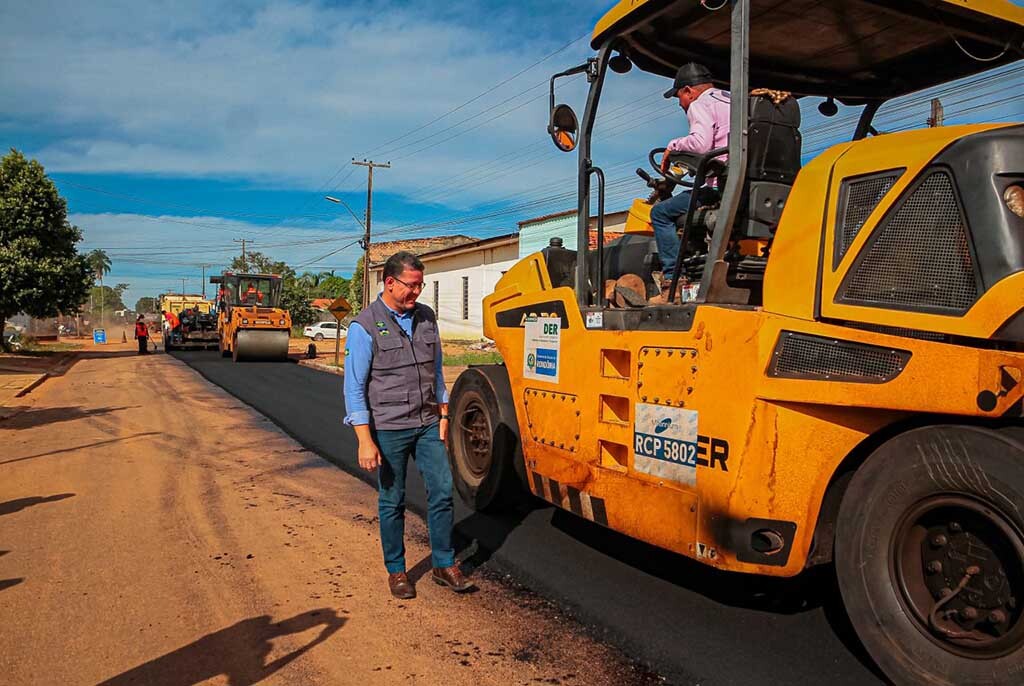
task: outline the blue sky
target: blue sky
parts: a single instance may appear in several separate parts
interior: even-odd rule
[[[575,156],[557,153],[546,136],[546,78],[590,55],[587,36],[611,1],[489,3],[468,1],[244,2],[225,0],[95,1],[38,0],[0,5],[0,146],[20,149],[42,162],[68,201],[71,218],[85,232],[82,249],[105,248],[114,262],[108,283],[131,283],[126,302],[171,289],[201,290],[199,263],[218,271],[239,249],[236,238],[303,269],[350,273],[360,250],[352,243],[362,231],[344,208],[321,199],[326,191],[344,198],[361,215],[365,202],[366,170],[349,165],[351,157],[391,161],[394,168],[375,173],[374,238],[381,240],[447,233],[487,236],[515,231],[517,221],[574,206]],[[644,164],[647,150],[686,130],[679,107],[659,97],[665,80],[635,71],[609,84],[597,130],[596,160],[609,172],[609,210],[620,209],[645,190],[631,170]],[[1024,119],[1024,80],[1018,63],[971,90],[943,93],[948,122]],[[852,112],[825,123],[810,102],[805,103],[805,153],[850,135]],[[886,105],[880,122],[887,131],[917,125],[927,116],[927,97],[920,106]],[[582,110],[583,84],[580,78],[561,88],[559,97]]]

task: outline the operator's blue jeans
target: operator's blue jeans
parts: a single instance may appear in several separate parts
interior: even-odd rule
[[[651,211],[651,221],[662,267],[663,279],[666,283],[671,277],[678,258],[680,242],[675,221],[689,210],[691,190],[682,190],[675,195],[654,205]]]
[[[378,471],[379,499],[378,507],[381,539],[386,569],[390,573],[406,571],[404,538],[405,520],[405,487],[409,457],[413,457],[426,485],[428,514],[427,519],[431,549],[432,566],[438,568],[452,567],[456,562],[452,539],[454,512],[452,493],[452,478],[446,448],[439,435],[439,422],[427,426],[409,429],[374,431],[375,440],[382,457],[382,464]]]

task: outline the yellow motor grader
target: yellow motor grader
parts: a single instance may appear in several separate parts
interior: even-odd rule
[[[885,101],[1021,59],[1024,9],[1002,0],[788,1],[621,0],[599,21],[592,36],[596,57],[553,77],[549,131],[558,148],[579,152],[578,246],[588,246],[591,200],[598,206],[596,248],[584,254],[552,246],[513,265],[484,300],[485,334],[494,339],[506,364],[467,369],[452,388],[452,466],[458,492],[476,509],[498,508],[525,491],[602,525],[722,570],[791,577],[814,565],[833,564],[850,620],[873,659],[894,683],[1024,684],[1024,125],[1004,123],[941,127],[878,135],[872,121]],[[635,201],[626,227],[629,245],[604,245],[603,226],[604,175],[591,151],[603,86],[636,68],[669,78],[688,61],[704,62],[732,93],[729,146],[702,155],[672,156],[666,179],[704,189],[709,175],[719,180],[713,197],[697,192],[679,232],[682,248],[674,276],[686,300],[647,306],[645,298],[613,298],[623,277],[649,281],[641,248],[650,243],[650,201]],[[802,165],[798,99],[810,97],[864,108],[850,136]],[[591,85],[582,118],[553,100],[555,78],[582,73]]]

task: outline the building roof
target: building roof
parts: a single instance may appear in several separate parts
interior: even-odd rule
[[[400,251],[407,251],[419,255],[450,247],[474,242],[478,239],[463,235],[451,235],[390,241],[378,243],[371,243],[369,253],[371,266],[382,263],[393,254]]]
[[[318,298],[310,300],[310,306],[315,309],[326,310],[333,302],[333,298]]]
[[[538,223],[549,220],[578,214],[576,209],[572,209],[525,220],[518,222],[519,227],[523,227],[525,225]]]
[[[423,252],[416,255],[422,260],[427,261],[457,253],[490,248],[517,242],[520,235],[516,232],[483,239],[470,239],[470,242],[462,242],[427,252]],[[383,262],[371,263],[371,269],[382,268]]]

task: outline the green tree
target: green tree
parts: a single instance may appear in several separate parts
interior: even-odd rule
[[[81,231],[67,221],[67,204],[40,164],[12,148],[0,162],[0,332],[8,318],[20,312],[39,318],[77,312],[86,297],[90,281],[90,264],[77,252],[76,245],[81,239]]]
[[[295,279],[295,271],[283,261],[276,261],[258,251],[248,251],[244,260],[240,256],[233,258],[229,269],[238,273],[261,274],[278,274],[285,280]]]
[[[158,302],[157,298],[151,297],[142,297],[135,303],[135,310],[137,313],[146,314],[156,313],[158,310]]]
[[[106,252],[100,249],[93,249],[86,257],[94,274],[100,285],[100,290],[97,297],[99,298],[99,310],[100,316],[99,318],[101,325],[105,308],[103,284],[103,276],[111,270],[111,261]],[[90,310],[93,310],[94,306],[93,293],[90,297]]]
[[[118,310],[127,309],[122,299],[121,295],[116,289],[109,286],[92,286],[90,289],[89,300],[93,305],[87,309],[94,320],[99,315],[103,313]]]
[[[343,277],[333,275],[324,279],[319,286],[318,291],[315,295],[319,297],[334,298],[343,295],[348,299],[350,295],[350,281]]]
[[[304,289],[300,286],[296,280],[292,280],[283,285],[282,296],[282,307],[290,312],[293,325],[305,326],[318,321],[317,313],[310,305]]]
[[[352,306],[352,314],[358,313],[362,307],[364,256],[360,256],[357,262],[351,278],[349,281],[349,292],[348,299]]]

